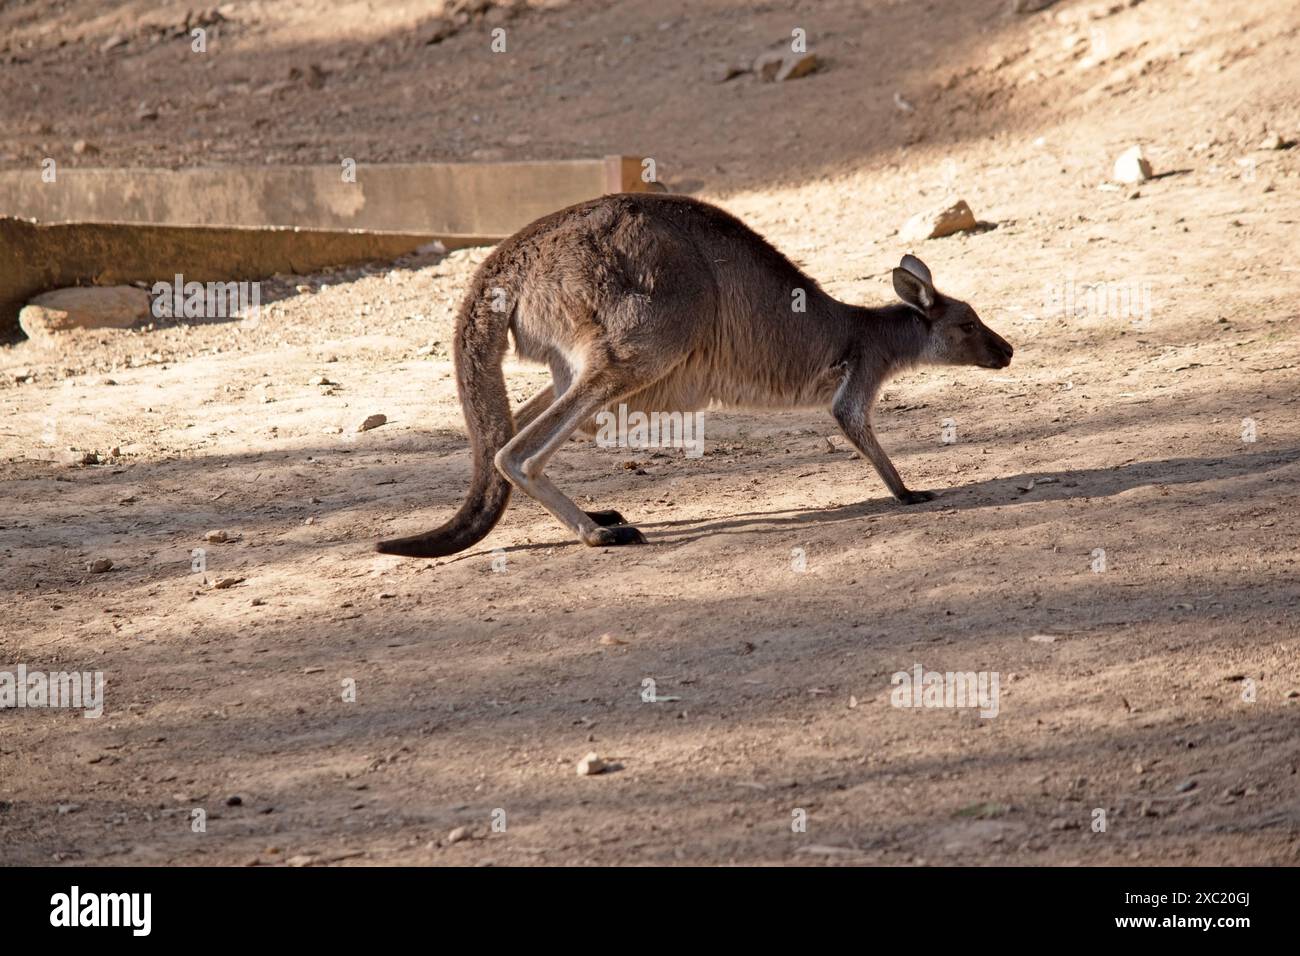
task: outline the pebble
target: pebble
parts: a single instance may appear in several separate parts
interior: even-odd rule
[[[372,414],[362,421],[357,427],[357,432],[364,432],[381,426],[387,423],[387,417],[383,414]]]
[[[576,766],[576,771],[577,775],[582,776],[597,775],[603,773],[607,768],[607,763],[595,752],[590,752],[579,761]]]
[[[769,82],[782,82],[803,77],[816,71],[821,65],[820,60],[812,53],[797,54],[777,51],[762,54],[754,61],[753,70],[762,81]]]
[[[1113,170],[1113,179],[1119,183],[1130,184],[1136,184],[1151,179],[1153,174],[1151,165],[1145,157],[1141,146],[1135,145],[1124,152],[1116,159]]]
[[[105,558],[98,558],[88,563],[87,568],[88,572],[93,573],[103,573],[112,569],[114,565],[111,559]]]

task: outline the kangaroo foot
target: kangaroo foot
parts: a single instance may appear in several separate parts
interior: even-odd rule
[[[640,531],[635,527],[625,524],[612,527],[599,527],[591,535],[584,535],[583,541],[590,546],[595,547],[618,546],[632,544],[645,544],[646,540]]]
[[[601,510],[597,511],[588,511],[584,513],[600,527],[607,527],[627,524],[626,520],[617,510]]]

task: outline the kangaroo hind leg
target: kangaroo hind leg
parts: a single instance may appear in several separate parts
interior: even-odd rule
[[[548,460],[584,422],[602,408],[642,385],[622,366],[606,366],[587,369],[568,389],[498,452],[495,461],[497,467],[515,486],[535,499],[589,547],[645,543],[639,530],[625,523],[617,512],[585,512],[554,485],[544,472]]]
[[[568,385],[567,379],[563,388],[548,385],[530,399],[514,412],[517,431],[521,431],[534,421],[541,413],[554,404],[557,389],[562,392]],[[585,512],[598,526],[607,527],[628,523],[622,514],[614,510],[599,510]]]

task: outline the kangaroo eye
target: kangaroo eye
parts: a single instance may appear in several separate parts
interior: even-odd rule
[[[966,332],[973,332],[976,327],[975,323],[971,322],[968,322],[961,324],[960,329]]]

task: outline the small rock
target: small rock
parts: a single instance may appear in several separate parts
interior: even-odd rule
[[[106,53],[127,45],[128,40],[120,35],[113,35],[101,45],[101,52]]]
[[[1176,792],[1181,793],[1189,792],[1197,787],[1197,781],[1195,780],[1189,779],[1177,785]]]
[[[1277,132],[1271,132],[1262,140],[1257,148],[1261,150],[1279,150],[1286,149],[1289,145]]]
[[[156,109],[151,107],[145,102],[141,102],[135,114],[136,118],[143,121],[152,121],[158,119],[159,114]]]
[[[316,376],[309,380],[308,385],[317,386],[326,386],[335,385],[338,383],[331,381],[327,376],[322,375]]]
[[[103,573],[112,569],[114,565],[111,559],[105,558],[98,558],[88,563],[87,570],[90,573]]]
[[[100,152],[99,148],[83,139],[75,141],[72,148],[75,155],[92,155]]]
[[[579,761],[576,766],[576,774],[582,776],[596,775],[604,773],[608,766],[606,762],[595,752],[590,752]]]
[[[383,414],[372,414],[357,426],[357,432],[364,432],[386,424],[388,418]]]
[[[742,64],[726,63],[716,68],[713,77],[715,83],[724,83],[736,77],[751,72],[750,67]]]
[[[450,845],[461,842],[470,838],[471,834],[470,829],[465,826],[459,826],[450,831],[445,841]]]
[[[229,539],[227,532],[223,530],[211,530],[204,534],[204,539],[209,542],[218,543],[227,542]]]
[[[943,237],[958,232],[974,228],[977,224],[974,214],[966,201],[959,199],[954,203],[945,207],[926,211],[917,214],[907,221],[900,231],[900,239],[905,242],[911,242]]]
[[[242,798],[238,795],[232,795],[225,800],[226,806],[233,807],[242,806]]]
[[[812,53],[799,54],[777,51],[762,54],[754,61],[753,70],[763,82],[780,82],[800,78],[816,71],[821,65],[820,60]]]
[[[1127,184],[1136,184],[1149,180],[1153,174],[1151,165],[1145,157],[1141,146],[1135,145],[1120,155],[1115,162],[1113,170],[1113,179],[1117,182]]]
[[[77,812],[81,807],[79,804],[71,803],[57,805],[57,811],[58,815],[68,815]]]
[[[628,642],[618,638],[610,634],[607,633],[600,636],[598,643],[603,646],[613,646],[626,645]]]
[[[1014,14],[1029,14],[1042,11],[1050,7],[1055,4],[1058,0],[1012,0],[1010,8],[1010,12]]]
[[[67,449],[61,455],[61,461],[65,464],[70,466],[87,465],[99,464],[99,456],[94,452],[81,451],[74,449]]]
[[[246,579],[242,577],[226,577],[217,581],[213,586],[216,589],[228,589],[242,582]]]

